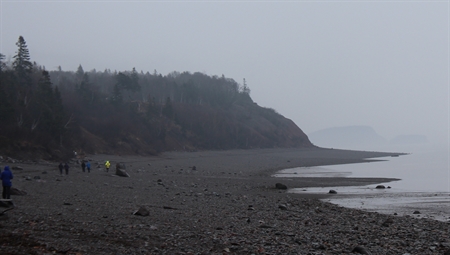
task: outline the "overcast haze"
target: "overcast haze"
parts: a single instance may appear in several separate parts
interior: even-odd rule
[[[316,2],[300,1],[279,2],[271,1],[163,1],[1,1],[1,39],[0,52],[10,60],[17,50],[16,43],[20,35],[25,37],[32,60],[52,71],[60,66],[67,71],[75,71],[80,63],[86,72],[93,69],[100,71],[107,69],[121,71],[130,70],[134,67],[139,71],[157,72],[165,75],[173,71],[203,72],[209,75],[224,75],[240,83],[245,78],[253,100],[262,106],[272,108],[293,121],[306,133],[337,126],[366,125],[373,127],[376,132],[387,139],[404,134],[425,134],[431,142],[448,143],[449,129],[449,1],[320,1]]]

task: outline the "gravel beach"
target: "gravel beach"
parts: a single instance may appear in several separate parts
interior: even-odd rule
[[[395,156],[400,153],[388,153],[309,148],[305,149],[267,149],[195,152],[170,152],[154,156],[85,155],[92,165],[91,173],[81,172],[81,167],[75,160],[70,163],[69,175],[60,175],[57,166],[60,162],[36,162],[4,160],[1,164],[2,168],[6,165],[13,167],[13,187],[27,194],[12,196],[16,208],[0,216],[0,254],[6,254],[450,254],[449,226],[447,222],[403,216],[390,215],[345,208],[318,200],[328,195],[297,194],[287,193],[285,189],[276,189],[276,183],[281,183],[289,188],[368,185],[393,180],[388,178],[275,178],[270,176],[278,170],[295,167],[364,162],[374,160],[378,157]],[[120,177],[114,174],[116,163],[123,163],[130,177]],[[112,166],[109,172],[105,171],[103,164],[108,159]]]

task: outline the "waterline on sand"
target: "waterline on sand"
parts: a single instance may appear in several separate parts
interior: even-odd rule
[[[313,167],[303,167],[287,169],[278,172],[273,176],[286,178],[305,177],[327,177],[331,178],[340,177],[352,178],[361,177],[367,178],[378,177],[397,178],[401,180],[391,182],[365,186],[313,187],[291,189],[287,192],[305,194],[327,194],[331,190],[335,190],[337,194],[330,195],[325,201],[347,207],[388,214],[407,215],[418,218],[430,218],[443,221],[450,221],[450,194],[448,184],[448,150],[430,150],[426,151],[418,151],[409,155],[393,158],[389,157],[377,162]],[[376,185],[384,185],[386,189],[376,189]]]

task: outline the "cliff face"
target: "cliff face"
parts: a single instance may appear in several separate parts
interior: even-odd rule
[[[249,104],[241,104],[237,103],[226,109],[220,109],[204,106],[185,104],[174,104],[174,111],[176,115],[173,119],[165,118],[154,120],[154,125],[149,126],[137,120],[128,128],[123,128],[117,135],[106,137],[104,133],[99,132],[95,133],[88,131],[89,127],[80,127],[80,140],[75,146],[75,150],[91,153],[126,154],[156,154],[163,151],[186,150],[184,151],[207,150],[243,149],[287,147],[309,147],[313,146],[303,131],[292,121],[270,109],[260,107],[253,103]],[[98,120],[91,120],[90,123],[95,125]]]
[[[80,153],[133,154],[155,154],[165,151],[181,150],[186,151],[267,148],[286,147],[309,147],[313,146],[304,132],[290,120],[271,109],[258,106],[251,98],[249,89],[226,77],[210,76],[199,73],[172,73],[166,76],[155,74],[138,74],[135,70],[116,73],[106,72],[93,72],[85,73],[80,69],[77,73],[60,71],[51,72],[34,70],[35,77],[41,77],[38,82],[30,83],[30,89],[22,87],[12,70],[0,74],[7,79],[0,84],[0,93],[3,97],[0,106],[0,117],[4,121],[0,127],[0,155],[9,155],[53,159],[64,159],[73,156],[73,151]],[[22,98],[14,98],[18,95],[28,95]],[[25,102],[34,102],[30,107]]]

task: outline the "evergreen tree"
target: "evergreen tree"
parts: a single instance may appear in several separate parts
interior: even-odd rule
[[[88,73],[84,73],[82,80],[80,84],[77,89],[77,91],[79,94],[83,102],[88,103],[92,103],[92,102],[94,98],[94,93],[92,89],[92,85],[90,82]]]
[[[85,73],[81,65],[81,63],[77,69],[76,74],[77,79],[80,80],[82,79]]]
[[[162,109],[162,114],[168,118],[172,119],[174,116],[174,109],[172,105],[170,97],[167,97],[166,100],[164,107]]]
[[[32,62],[30,60],[30,55],[25,41],[23,37],[21,36],[20,36],[17,43],[15,44],[19,47],[18,48],[17,54],[12,58],[14,58],[13,67],[16,73],[20,80],[20,82],[23,82],[27,84],[25,85],[30,85],[31,81],[31,77],[30,76],[32,72],[33,66]]]
[[[0,74],[6,69],[6,65],[3,60],[4,60],[5,57],[6,56],[0,53]]]
[[[31,129],[32,131],[39,126],[41,130],[51,131],[48,129],[52,129],[53,123],[53,112],[52,114],[54,103],[54,99],[52,85],[49,74],[48,72],[44,70],[40,79],[38,83],[35,99],[34,106],[31,110],[33,111],[31,115],[33,118]]]

